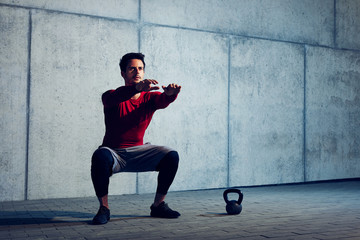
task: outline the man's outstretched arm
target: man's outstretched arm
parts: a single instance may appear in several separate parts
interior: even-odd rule
[[[121,102],[128,100],[137,93],[140,92],[136,89],[135,85],[131,86],[124,86],[120,87],[115,90],[109,90],[102,95],[102,101],[105,107],[110,107],[115,106]]]
[[[155,80],[151,79],[146,79],[144,80],[139,82],[135,84],[128,86],[124,86],[120,87],[115,90],[110,90],[106,92],[102,95],[102,99],[104,106],[108,107],[115,106],[121,102],[128,100],[136,94],[143,91],[148,91],[157,90],[161,88],[157,86],[154,86],[159,83]]]
[[[157,90],[161,88],[158,86],[154,86],[158,84],[158,81],[157,81],[153,79],[145,79],[141,81],[137,83],[136,84],[136,88],[139,92],[144,91],[148,91]]]
[[[168,96],[176,95],[180,92],[181,88],[181,86],[177,84],[173,83],[171,85],[170,83],[167,87],[163,86],[162,87],[164,91],[164,93]]]
[[[162,87],[164,91],[163,93],[158,95],[154,98],[154,102],[155,106],[157,109],[161,109],[165,108],[172,102],[176,99],[181,89],[181,86],[173,83],[174,84],[169,84],[167,87],[163,86]]]

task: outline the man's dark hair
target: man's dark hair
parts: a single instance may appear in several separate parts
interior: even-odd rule
[[[134,59],[138,59],[142,61],[144,65],[144,70],[145,68],[145,63],[144,59],[145,55],[141,53],[126,53],[120,60],[120,61],[119,65],[122,72],[126,72],[126,69],[128,64],[130,60]]]

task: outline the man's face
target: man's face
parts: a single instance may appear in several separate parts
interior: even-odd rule
[[[139,59],[132,59],[128,64],[125,72],[121,72],[121,74],[125,81],[125,85],[128,86],[135,84],[143,80],[144,74],[144,67],[143,62]]]

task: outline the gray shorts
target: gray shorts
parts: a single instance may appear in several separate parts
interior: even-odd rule
[[[111,152],[114,159],[113,169],[113,173],[124,172],[140,172],[155,171],[161,159],[168,153],[175,150],[168,147],[162,146],[153,145],[149,143],[145,143],[147,144],[121,149],[111,149],[107,147],[99,147],[107,149]]]

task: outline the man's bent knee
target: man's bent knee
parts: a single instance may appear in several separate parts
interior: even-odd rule
[[[171,164],[177,167],[179,163],[179,155],[177,151],[172,151],[168,153],[165,157],[168,157],[168,162],[169,160]]]
[[[96,164],[94,165],[101,164],[108,164],[112,165],[114,162],[112,155],[110,151],[106,149],[98,149],[93,153],[92,160],[92,164]]]
[[[179,160],[179,156],[177,151],[170,151],[165,155],[158,165],[156,170],[158,171],[163,168],[167,169],[172,168],[176,169],[178,168]]]

